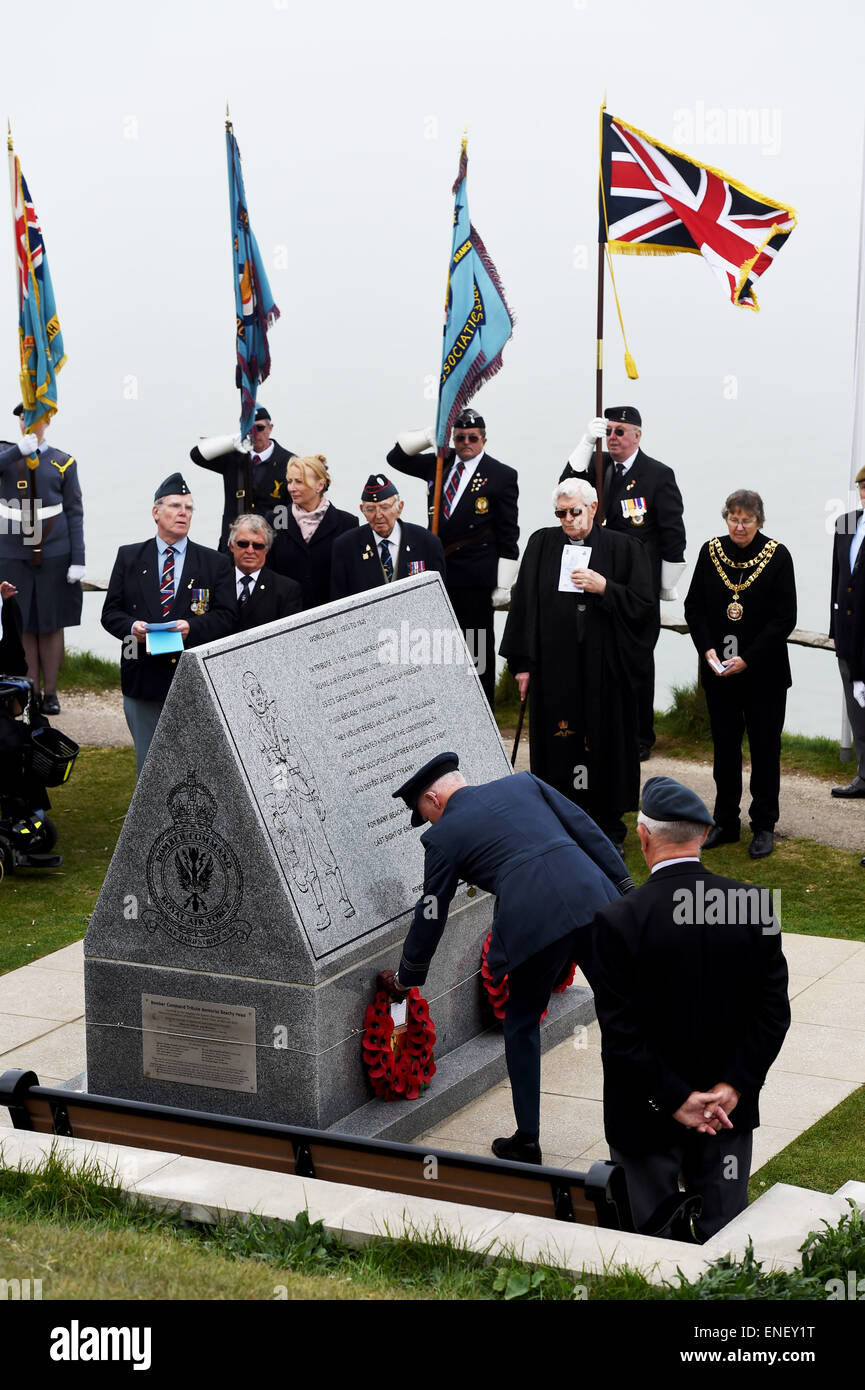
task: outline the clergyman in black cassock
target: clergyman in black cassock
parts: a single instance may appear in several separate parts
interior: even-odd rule
[[[614,842],[621,845],[625,834],[622,812],[636,809],[639,798],[639,763],[636,686],[650,658],[654,600],[648,562],[642,545],[590,522],[587,533],[573,542],[591,547],[590,569],[605,581],[604,593],[559,591],[563,549],[572,542],[560,525],[536,532],[530,538],[515,588],[500,650],[514,674],[529,672],[530,752],[532,771],[584,809]],[[579,503],[578,489],[585,489],[584,498],[596,497],[593,487],[571,480],[558,486],[556,506],[583,505],[593,520],[597,501]]]

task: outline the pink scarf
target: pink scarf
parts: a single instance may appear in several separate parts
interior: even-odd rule
[[[317,509],[310,511],[305,511],[296,504],[292,502],[292,513],[300,529],[304,540],[307,544],[314,535],[330,504],[327,499],[323,499]]]

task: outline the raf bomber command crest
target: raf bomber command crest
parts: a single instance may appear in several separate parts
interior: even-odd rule
[[[217,801],[208,788],[198,782],[193,770],[168,793],[167,804],[173,823],[160,834],[148,854],[146,874],[151,903],[156,906],[145,909],[141,918],[150,933],[160,927],[176,940],[191,947],[204,948],[222,944],[235,935],[245,939],[251,931],[249,924],[236,918],[243,894],[243,876],[233,848],[212,828],[217,814]]]

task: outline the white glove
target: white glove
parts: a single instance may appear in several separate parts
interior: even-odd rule
[[[71,584],[78,582],[85,576],[85,565],[70,565],[67,571],[66,577],[66,581]]]
[[[854,681],[853,686],[853,692],[854,698],[861,707],[865,709],[865,682],[861,681]]]
[[[38,452],[39,446],[39,438],[34,434],[24,434],[19,442],[19,447],[21,455],[25,457],[32,455]]]
[[[243,443],[242,436],[237,433],[230,436],[220,436],[208,437],[200,439],[197,447],[204,460],[211,461],[220,456],[236,450],[241,450]]]
[[[686,568],[686,562],[674,562],[662,561],[661,568],[660,598],[665,601],[674,601],[678,599],[678,593],[675,586]]]
[[[568,460],[569,465],[575,473],[585,473],[594,454],[597,440],[605,437],[607,422],[603,417],[597,417],[588,422],[585,434],[573,451]]]
[[[494,609],[502,609],[509,606],[512,587],[515,581],[520,561],[501,557],[498,559],[497,584],[492,593],[492,605]]]
[[[407,431],[397,436],[397,443],[404,453],[409,456],[414,456],[431,447],[436,448],[435,426],[432,425],[422,430],[418,429]]]

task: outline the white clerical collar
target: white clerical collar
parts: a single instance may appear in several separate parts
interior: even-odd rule
[[[699,856],[681,856],[661,861],[654,865],[651,872],[653,874],[664,868],[674,865],[690,862],[701,862]]]

